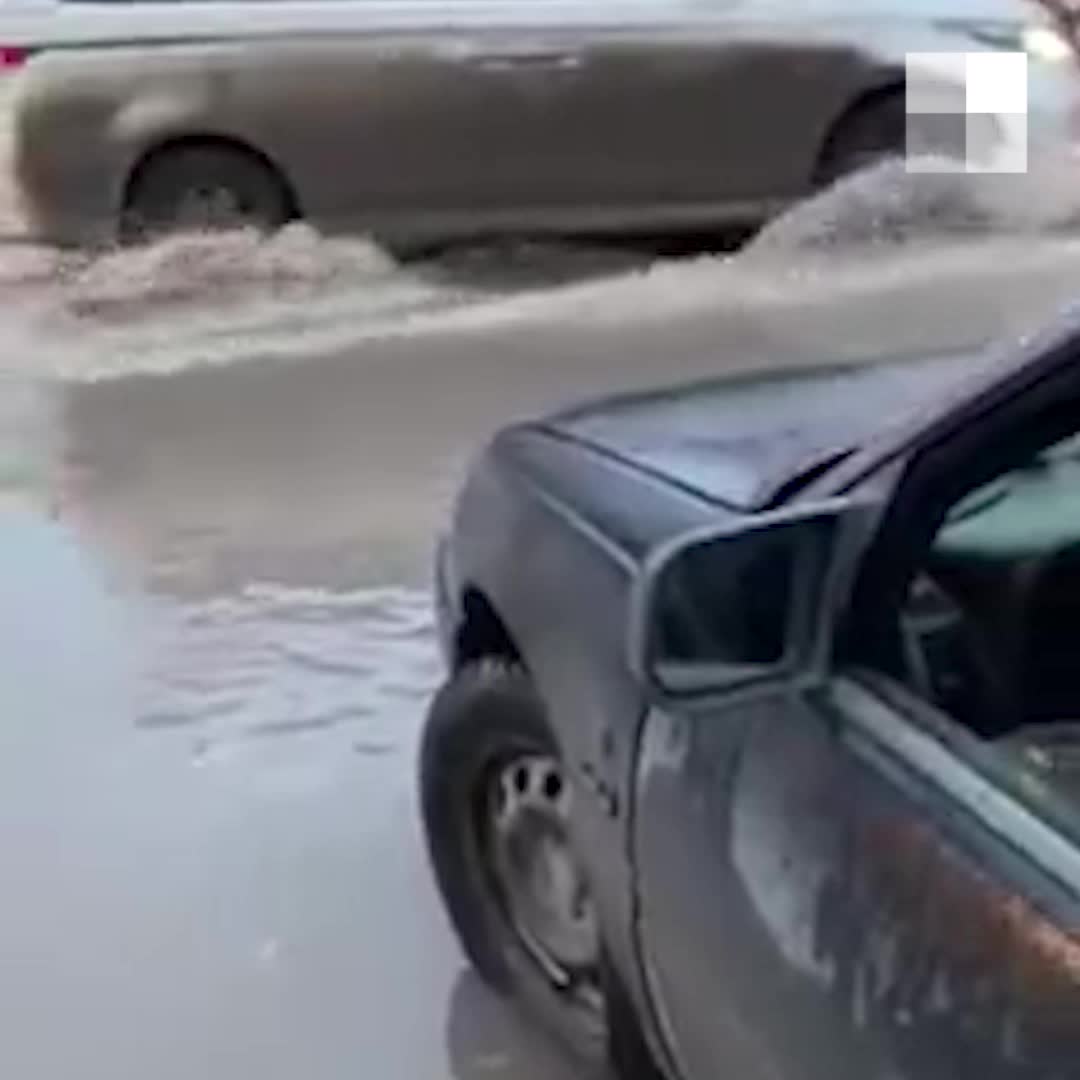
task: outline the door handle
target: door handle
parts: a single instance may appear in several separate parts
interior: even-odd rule
[[[486,71],[539,70],[572,71],[581,67],[582,60],[579,54],[565,51],[536,49],[536,50],[509,51],[487,54],[475,57],[473,61],[474,66]]]

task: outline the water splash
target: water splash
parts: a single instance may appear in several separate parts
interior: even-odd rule
[[[942,321],[940,293],[959,297],[964,319],[981,304],[995,323],[1019,324],[1053,310],[1058,292],[1073,289],[1080,274],[1080,202],[1072,160],[1044,156],[1023,177],[914,174],[895,161],[853,175],[775,219],[740,253],[671,260],[568,243],[480,245],[403,266],[364,238],[326,238],[299,223],[268,239],[249,233],[176,236],[142,248],[91,256],[19,245],[0,245],[0,298],[8,298],[3,323],[8,336],[33,346],[9,350],[0,368],[79,382],[275,359],[298,360],[405,338],[440,348],[456,339],[473,351],[481,334],[493,349],[516,349],[529,337],[539,350],[566,347],[547,339],[600,332],[622,334],[704,320],[715,326],[718,350],[731,329],[751,321],[772,337],[785,321],[842,322],[869,296],[880,308],[904,307],[907,322]],[[997,317],[990,298],[998,295],[1019,314]],[[867,315],[857,341],[869,339],[877,315]],[[1044,279],[1061,283],[1048,291]]]
[[[871,248],[878,258],[901,247],[1020,236],[1070,236],[1080,220],[1080,188],[1076,185],[1077,162],[1068,156],[1043,153],[1023,175],[960,173],[947,171],[947,162],[921,158],[914,169],[901,159],[887,161],[844,178],[815,197],[798,204],[765,227],[751,245],[743,259],[789,258],[800,253],[848,255]]]
[[[117,250],[95,258],[90,257],[58,266],[56,306],[72,315],[103,322],[153,320],[165,312],[193,307],[227,309],[265,300],[287,304],[338,289],[382,288],[385,300],[392,281],[400,291],[421,286],[400,272],[394,261],[371,242],[322,238],[306,225],[294,225],[267,239],[246,230],[222,234],[194,233],[174,236],[140,248]]]

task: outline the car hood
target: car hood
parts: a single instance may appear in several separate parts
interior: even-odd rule
[[[546,426],[636,468],[663,475],[679,486],[736,510],[757,511],[781,503],[805,481],[854,451],[887,427],[908,423],[941,406],[943,398],[960,393],[969,380],[976,383],[993,357],[983,352],[965,351],[932,356],[897,358],[860,366],[826,367],[749,377],[721,378],[665,390],[593,402],[554,417]]]

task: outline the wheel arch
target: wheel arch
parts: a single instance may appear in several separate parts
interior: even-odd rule
[[[863,88],[850,99],[844,105],[825,127],[823,136],[820,140],[814,166],[814,176],[820,175],[843,133],[857,117],[873,110],[905,93],[906,81],[903,72],[899,70],[889,70],[874,84]]]
[[[641,975],[640,960],[631,936],[621,920],[611,921],[609,905],[601,904],[602,975],[611,1008],[613,1025],[608,1050],[623,1075],[634,1080],[663,1080],[669,1073],[656,1064],[664,1061],[670,1071],[671,1061]],[[452,669],[456,673],[475,663],[487,660],[508,662],[530,675],[524,651],[489,591],[474,581],[463,582],[458,593],[458,620],[450,641]],[[558,728],[553,726],[550,731],[561,751],[565,752]]]
[[[249,141],[237,136],[207,132],[201,133],[173,134],[161,137],[143,147],[132,163],[123,182],[121,194],[121,208],[126,209],[139,182],[153,164],[172,153],[188,149],[216,149],[238,154],[256,162],[271,174],[285,196],[290,219],[300,218],[303,212],[295,187],[285,170],[275,158]]]
[[[475,584],[469,583],[462,589],[460,605],[461,615],[460,622],[454,633],[452,659],[455,672],[469,664],[487,658],[503,659],[525,667],[523,652],[495,604],[484,590]]]

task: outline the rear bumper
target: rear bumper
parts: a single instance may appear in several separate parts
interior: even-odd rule
[[[62,245],[109,246],[115,242],[122,183],[128,165],[126,148],[115,144],[109,137],[105,106],[67,89],[62,79],[52,74],[47,53],[33,59],[17,77],[19,86],[10,99],[10,169],[24,219],[31,233],[40,240]]]

